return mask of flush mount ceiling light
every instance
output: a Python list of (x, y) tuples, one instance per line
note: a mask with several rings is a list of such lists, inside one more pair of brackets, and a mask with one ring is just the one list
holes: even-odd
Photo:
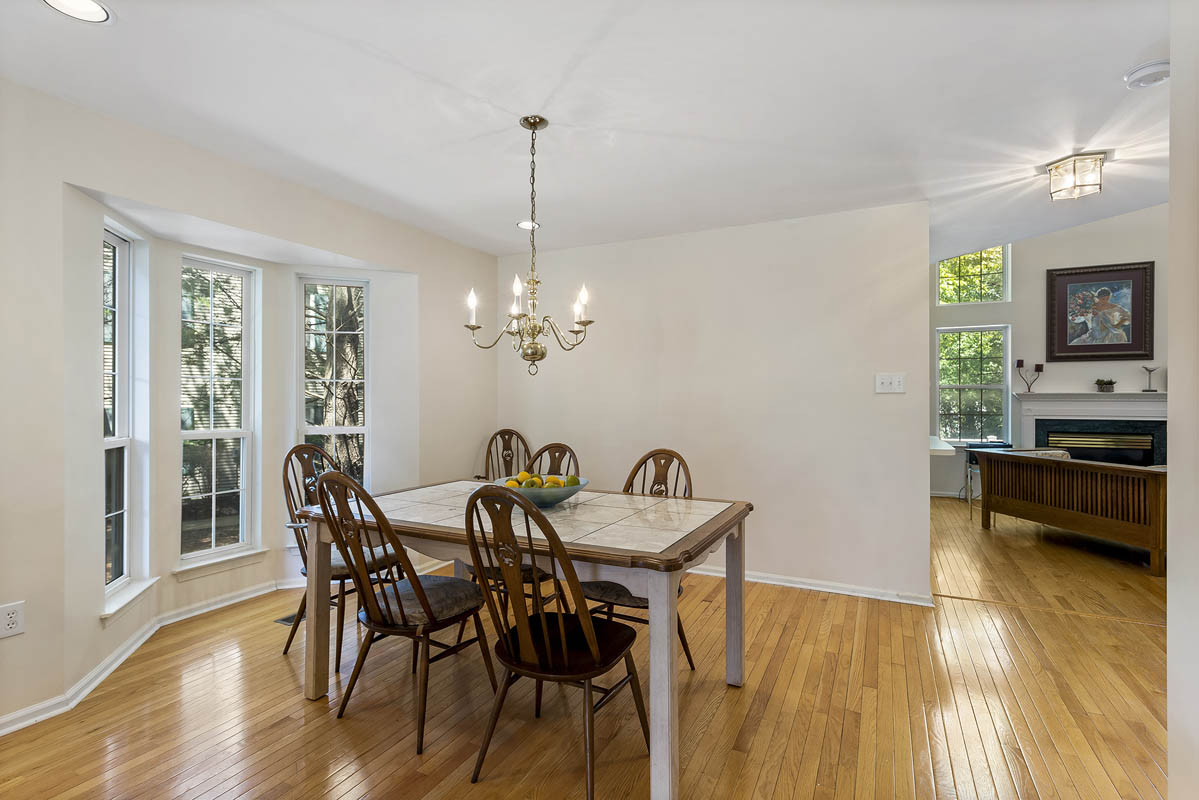
[(96, 0), (42, 0), (46, 5), (63, 14), (78, 20), (90, 23), (109, 23), (112, 19), (112, 14), (104, 5)]
[(1067, 199), (1075, 199), (1102, 191), (1102, 169), (1107, 152), (1075, 153), (1045, 166), (1050, 178), (1050, 195), (1052, 200)]
[(1141, 64), (1131, 69), (1122, 77), (1128, 89), (1133, 90), (1148, 88), (1162, 84), (1170, 78), (1170, 63), (1168, 59), (1160, 59)]

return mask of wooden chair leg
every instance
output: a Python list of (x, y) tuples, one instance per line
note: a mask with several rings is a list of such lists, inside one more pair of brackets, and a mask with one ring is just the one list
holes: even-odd
[(291, 644), (302, 622), (306, 608), (307, 590), (305, 590), (300, 599), (299, 605), (288, 636), (287, 641), (283, 650), (283, 654), (287, 654)]
[(415, 675), (417, 672), (419, 657), (419, 640), (413, 638), (411, 671)]
[(614, 604), (609, 603), (606, 610), (607, 618), (609, 622), (613, 621), (614, 609)]
[(589, 678), (584, 683), (584, 735), (585, 757), (586, 791), (587, 800), (594, 800), (594, 758), (595, 744), (594, 721), (595, 712), (592, 691), (592, 682)]
[(344, 618), (346, 597), (345, 590), (345, 580), (339, 581), (339, 589), (337, 607), (337, 636), (335, 654), (335, 672), (340, 674), (341, 659), (344, 629)]
[(471, 783), (477, 782), (508, 690), (512, 673), (509, 669), (505, 667), (493, 704), (493, 708), (485, 734), (481, 744), (475, 767), (471, 777)]
[(494, 693), (497, 688), (497, 684), (488, 644), (479, 614), (476, 612), (473, 616), (475, 632), (481, 649), (484, 663)]
[[(455, 644), (460, 644), (463, 638), (467, 622), (464, 618), (460, 623), (455, 642)], [(472, 583), (477, 583), (477, 576), (472, 573), (470, 579)], [(493, 681), (493, 688), (494, 686), (494, 679)]]
[(417, 705), (418, 726), (417, 733), (417, 755), (421, 754), (423, 750), (423, 741), (426, 711), (429, 664), (429, 636), (426, 632), (420, 639), (420, 650)]
[(648, 748), (649, 744), (649, 735), (648, 718), (641, 687), (631, 651), (625, 655), (625, 662), (627, 671), (630, 678), (630, 685), (645, 740)]
[(343, 715), (372, 643), (374, 639), (374, 634), (368, 630), (366, 636), (361, 642), (356, 662), (339, 707), (337, 717), (341, 718)]
[(680, 616), (676, 616), (678, 636), (691, 671), (695, 671), (695, 665), (693, 659), (684, 630), (683, 624)]
[(543, 693), (543, 681), (537, 679), (535, 690), (535, 718), (540, 718)]

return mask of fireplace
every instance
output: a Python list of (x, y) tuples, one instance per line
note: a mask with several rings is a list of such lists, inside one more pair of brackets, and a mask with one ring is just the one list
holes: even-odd
[(1166, 422), (1158, 420), (1114, 419), (1072, 419), (1038, 418), (1035, 423), (1035, 446), (1067, 450), (1073, 458), (1086, 460), (1140, 466), (1162, 465), (1166, 463)]

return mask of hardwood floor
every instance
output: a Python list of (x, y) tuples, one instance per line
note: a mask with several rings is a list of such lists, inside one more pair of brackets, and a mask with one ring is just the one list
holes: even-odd
[[(1166, 796), (1164, 581), (1135, 565), (1077, 546), (1078, 540), (1002, 516), (990, 535), (968, 524), (963, 503), (933, 499), (933, 543), (936, 607), (928, 608), (751, 583), (747, 592), (747, 684), (736, 690), (723, 684), (723, 588), (719, 579), (689, 575), (681, 604), (698, 670), (680, 669), (683, 798), (1153, 798)], [(407, 643), (387, 639), (375, 645), (344, 719), (335, 719), (336, 704), (356, 653), (353, 625), (347, 630), (343, 669), (324, 702), (307, 702), (301, 692), (303, 636), (282, 656), (287, 628), (271, 621), (294, 611), (299, 590), (274, 593), (161, 629), (73, 711), (0, 739), (0, 797), (253, 797), (576, 798), (584, 793), (579, 691), (547, 687), (542, 719), (534, 719), (532, 682), (514, 685), (478, 785), (468, 781), (491, 696), (477, 650), (438, 663), (431, 669), (425, 755), (415, 756), (414, 685)], [(631, 699), (626, 692), (597, 716), (597, 795), (602, 798), (648, 797), (648, 759)], [(647, 676), (644, 634), (634, 650)]]

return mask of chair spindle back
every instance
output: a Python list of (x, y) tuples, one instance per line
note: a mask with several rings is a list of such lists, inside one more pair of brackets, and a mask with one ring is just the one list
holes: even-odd
[(369, 493), (354, 479), (340, 472), (329, 472), (320, 477), (317, 487), (324, 520), (341, 555), (348, 567), (363, 609), (374, 626), (384, 628), (411, 627), (417, 623), (408, 617), (412, 609), (405, 609), (394, 589), (407, 575), (416, 599), (429, 623), (436, 619), (407, 553), (385, 516)]
[(502, 429), (493, 434), (488, 444), (485, 459), (485, 469), (483, 477), (488, 480), (494, 480), (503, 477), (516, 475), (530, 459), (531, 449), (527, 441), (518, 431), (511, 429)]
[[(489, 485), (478, 488), (469, 498), (466, 513), (466, 528), (474, 568), (482, 583), (487, 607), (500, 643), (510, 657), (532, 667), (548, 671), (566, 666), (568, 634), (580, 629), (592, 658), (598, 661), (600, 654), (594, 627), (581, 586), (572, 562), (556, 532), (545, 516), (531, 501), (504, 486)], [(531, 602), (525, 603), (526, 585), (522, 576), (522, 552), (533, 553), (534, 547), (550, 553), (529, 558), (534, 574)], [(549, 573), (552, 583), (552, 594), (546, 599), (540, 590), (541, 576)], [(534, 539), (535, 531), (545, 542)]]
[(326, 451), (317, 445), (299, 444), (289, 450), (284, 459), (282, 476), (286, 507), (303, 563), (307, 567), (307, 525), (297, 516), (301, 507), (318, 504), (317, 481), (324, 472), (341, 471), (338, 462)]
[(639, 459), (631, 471), (624, 485), (623, 492), (655, 495), (659, 496), (692, 498), (692, 482), (689, 468), (684, 458), (678, 452), (664, 448), (651, 450)]
[(529, 473), (580, 476), (579, 460), (571, 447), (563, 443), (552, 443), (539, 448), (529, 459), (525, 468)]

